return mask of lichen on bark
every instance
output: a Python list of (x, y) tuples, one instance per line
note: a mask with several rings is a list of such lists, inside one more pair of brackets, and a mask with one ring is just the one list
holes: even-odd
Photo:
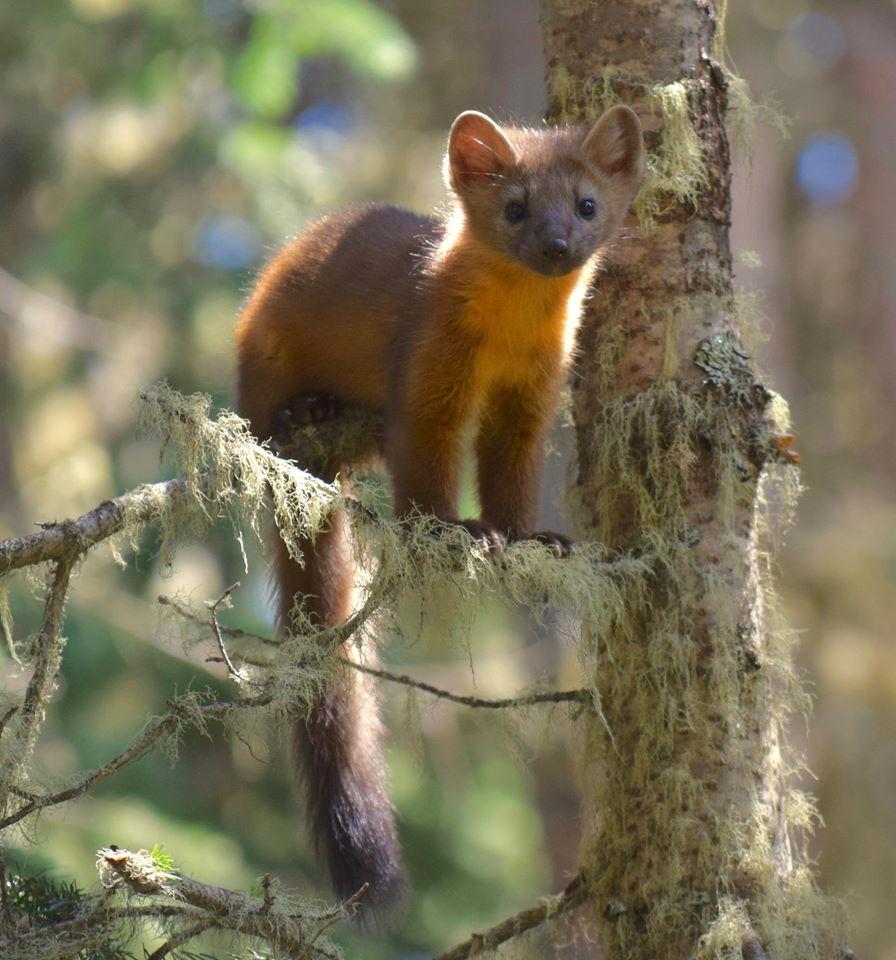
[(843, 940), (843, 911), (817, 889), (800, 840), (812, 821), (812, 803), (791, 786), (798, 763), (781, 746), (788, 716), (807, 702), (792, 671), (792, 634), (778, 621), (773, 582), (773, 526), (790, 516), (798, 483), (794, 466), (783, 463), (774, 439), (786, 420), (786, 404), (764, 386), (739, 333), (755, 311), (734, 292), (729, 242), (731, 161), (727, 124), (744, 134), (754, 119), (744, 87), (724, 66), (715, 5), (701, 0), (632, 3), (628, 0), (544, 0), (542, 5), (551, 120), (582, 123), (615, 100), (628, 101), (642, 116), (650, 160), (636, 212), (645, 218), (638, 241), (622, 246), (595, 286), (581, 335), (573, 402), (577, 455), (569, 494), (582, 537), (655, 560), (656, 575), (641, 595), (626, 596), (608, 631), (583, 623), (582, 652), (602, 711), (601, 721), (591, 720), (583, 768), (586, 787), (582, 860), (604, 957), (733, 959), (752, 943), (774, 960), (839, 957)]

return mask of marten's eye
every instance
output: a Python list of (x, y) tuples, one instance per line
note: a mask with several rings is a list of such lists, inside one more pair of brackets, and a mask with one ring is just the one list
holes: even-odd
[(504, 215), (508, 222), (513, 223), (518, 223), (525, 217), (526, 211), (523, 204), (515, 201), (508, 202), (504, 209)]
[(595, 201), (589, 198), (587, 198), (580, 201), (578, 205), (578, 213), (581, 218), (587, 220), (593, 219), (596, 213), (597, 207)]

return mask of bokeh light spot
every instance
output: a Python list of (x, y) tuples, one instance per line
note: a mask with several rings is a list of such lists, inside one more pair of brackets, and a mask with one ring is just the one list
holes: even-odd
[(752, 11), (755, 18), (760, 24), (768, 29), (779, 30), (786, 28), (795, 18), (804, 14), (808, 9), (808, 0), (752, 0)]
[(788, 32), (816, 62), (819, 67), (829, 68), (834, 66), (843, 58), (846, 42), (844, 33), (839, 23), (832, 17), (823, 13), (813, 12), (800, 17), (790, 26)]
[(224, 269), (240, 269), (251, 265), (257, 260), (260, 249), (260, 236), (258, 230), (243, 218), (235, 216), (212, 216), (202, 221), (197, 230), (194, 243), (195, 251), (200, 261), (208, 266)]
[(857, 185), (859, 172), (856, 150), (851, 140), (841, 133), (828, 131), (817, 134), (805, 142), (801, 148), (796, 165), (796, 178), (799, 188), (812, 202), (824, 205), (836, 205), (852, 197)]

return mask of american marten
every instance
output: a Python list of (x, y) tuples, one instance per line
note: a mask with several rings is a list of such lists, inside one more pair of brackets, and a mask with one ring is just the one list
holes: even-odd
[[(384, 459), (393, 480), (396, 517), (419, 511), (462, 526), (489, 550), (520, 539), (537, 538), (562, 555), (571, 547), (565, 536), (535, 530), (543, 444), (571, 352), (586, 290), (604, 253), (615, 240), (644, 173), (644, 150), (640, 122), (632, 109), (620, 105), (607, 110), (593, 126), (528, 129), (501, 126), (474, 110), (459, 115), (450, 131), (444, 171), (452, 202), (447, 218), (434, 218), (383, 205), (360, 206), (319, 220), (281, 250), (261, 274), (237, 323), (238, 408), (259, 440), (269, 439), (283, 410), (303, 417), (319, 396), (328, 407), (346, 403), (382, 411), (385, 423)], [(327, 860), (337, 894), (344, 899), (369, 882), (361, 907), (371, 916), (401, 900), (404, 879), (393, 811), (387, 790), (375, 699), (364, 674), (349, 672), (333, 682), (307, 718), (296, 721), (295, 752), (305, 783), (311, 831), (320, 854)], [(288, 630), (296, 599), (322, 628), (338, 623), (350, 615), (354, 571), (346, 517), (337, 513), (314, 542), (303, 543), (304, 568), (293, 562), (276, 536), (275, 568), (281, 627)], [(464, 433), (475, 423), (480, 518), (458, 518), (458, 485)], [(334, 452), (328, 463), (314, 465), (328, 482), (352, 468)], [(370, 455), (380, 443), (371, 437)]]

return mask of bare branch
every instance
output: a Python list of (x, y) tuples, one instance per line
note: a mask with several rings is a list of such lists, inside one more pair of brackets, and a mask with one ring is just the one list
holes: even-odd
[(239, 587), (241, 583), (237, 582), (229, 587), (219, 596), (217, 600), (210, 604), (210, 625), (217, 641), (218, 647), (227, 666), (230, 676), (238, 681), (242, 681), (244, 679), (231, 660), (225, 646), (221, 630), (217, 618), (217, 608), (229, 598), (233, 591)]
[(577, 689), (561, 691), (550, 691), (508, 698), (490, 699), (458, 694), (445, 690), (403, 674), (398, 674), (378, 668), (374, 668), (340, 657), (341, 662), (355, 670), (394, 683), (418, 689), (438, 698), (474, 708), (495, 709), (515, 708), (539, 704), (568, 702), (591, 703), (592, 694), (586, 689)]
[(368, 891), (370, 884), (365, 882), (359, 889), (329, 914), (321, 918), (322, 922), (314, 934), (311, 942), (311, 946), (331, 927), (340, 920), (354, 916), (358, 903)]
[[(519, 708), (532, 705), (571, 702), (586, 704), (592, 702), (592, 694), (585, 688), (561, 691), (548, 691), (515, 697), (492, 699), (454, 693), (404, 674), (400, 674), (380, 668), (374, 668), (340, 656), (339, 661), (345, 666), (385, 681), (421, 690), (437, 698), (474, 708), (493, 709)], [(223, 627), (219, 624), (204, 620), (188, 608), (167, 596), (158, 596), (159, 603), (172, 607), (180, 616), (200, 626), (211, 628), (221, 649), (224, 636), (231, 636), (240, 641), (257, 643), (263, 647), (278, 648), (280, 644), (268, 638), (236, 628)], [(271, 662), (270, 657), (254, 658), (250, 655), (240, 653), (239, 658), (254, 665), (267, 667)], [(332, 642), (332, 633), (329, 629), (309, 638), (307, 642), (314, 643), (319, 641)], [(222, 658), (209, 657), (209, 662), (225, 662), (232, 674), (236, 672), (232, 665), (230, 657), (222, 650)], [(343, 633), (338, 636), (350, 639), (349, 620), (344, 625), (348, 636)], [(355, 629), (362, 624), (355, 620)], [(237, 585), (226, 591), (227, 596)]]
[(47, 807), (68, 801), (82, 794), (127, 764), (139, 758), (164, 736), (173, 732), (184, 720), (199, 717), (206, 719), (221, 719), (234, 710), (268, 706), (273, 698), (267, 694), (233, 701), (219, 701), (207, 704), (188, 703), (184, 701), (169, 701), (170, 711), (150, 725), (141, 737), (123, 752), (72, 786), (54, 794), (34, 797), (0, 822), (0, 831), (20, 821), (31, 814)]
[(579, 873), (567, 886), (561, 894), (547, 898), (538, 905), (524, 910), (481, 933), (475, 933), (467, 940), (448, 951), (437, 956), (432, 960), (466, 960), (482, 952), (493, 950), (505, 942), (531, 930), (548, 920), (573, 910), (586, 900), (586, 886), (583, 875)]

